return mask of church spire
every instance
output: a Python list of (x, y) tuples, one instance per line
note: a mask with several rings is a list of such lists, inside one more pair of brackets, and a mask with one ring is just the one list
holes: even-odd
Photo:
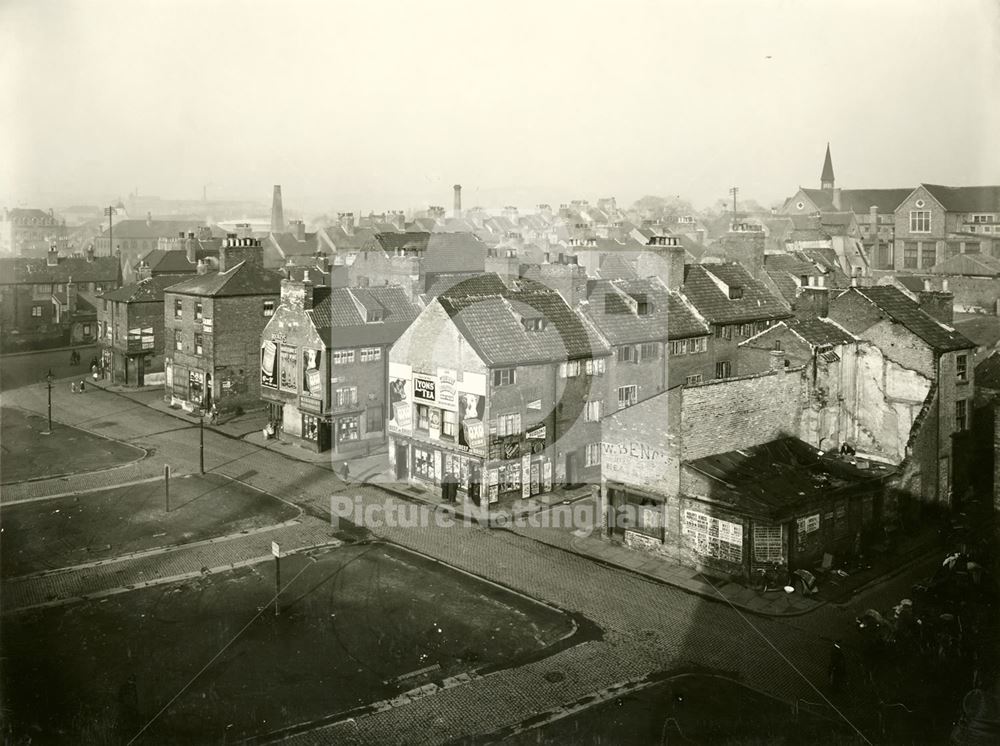
[(826, 190), (830, 190), (834, 189), (834, 174), (829, 142), (826, 151), (824, 163), (821, 176), (821, 189)]

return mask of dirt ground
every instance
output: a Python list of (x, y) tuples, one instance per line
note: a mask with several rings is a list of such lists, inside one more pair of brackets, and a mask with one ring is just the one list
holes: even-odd
[(294, 518), (299, 514), (298, 509), (275, 498), (218, 475), (172, 477), (170, 484), (171, 512), (165, 513), (164, 485), (161, 480), (68, 497), (7, 506), (3, 510), (4, 540), (0, 546), (0, 572), (4, 578), (69, 566), (151, 548), (186, 543), (270, 525)]
[(0, 412), (0, 483), (6, 484), (45, 477), (92, 471), (116, 466), (134, 461), (144, 456), (144, 451), (136, 447), (98, 436), (54, 421), (51, 435), (40, 434), (49, 427), (46, 415), (29, 414), (17, 409), (4, 407)]
[(117, 595), (104, 600), (7, 616), (2, 627), (4, 705), (16, 737), (30, 733), (36, 742), (93, 743), (127, 741), (179, 692), (180, 695), (136, 743), (221, 743), (349, 710), (458, 673), (515, 665), (574, 632), (575, 626), (565, 614), (397, 548), (369, 543), (281, 559), (281, 615), (276, 618), (270, 602), (274, 593), (274, 566), (271, 562), (213, 577)]

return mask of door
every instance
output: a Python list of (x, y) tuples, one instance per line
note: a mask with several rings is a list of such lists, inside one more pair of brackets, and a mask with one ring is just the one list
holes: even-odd
[(566, 471), (565, 482), (565, 486), (569, 487), (575, 485), (577, 482), (578, 470), (578, 455), (574, 452), (566, 453), (565, 460)]
[(406, 481), (408, 473), (408, 466), (407, 462), (408, 456), (408, 446), (397, 444), (395, 454), (395, 474), (397, 481)]
[(469, 488), (468, 493), (470, 499), (476, 507), (480, 505), (481, 485), (481, 465), (475, 462), (470, 462), (469, 481)]

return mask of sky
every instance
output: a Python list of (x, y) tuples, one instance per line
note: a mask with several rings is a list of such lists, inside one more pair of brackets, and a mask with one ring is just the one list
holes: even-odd
[(1000, 3), (989, 0), (691, 0), (618, 1), (464, 0), (296, 2), (208, 0), (0, 0), (0, 144), (0, 205), (44, 207), (99, 203), (132, 193), (178, 198), (249, 199), (269, 205), (272, 185), (281, 183), (286, 208), (310, 211), (407, 209), (428, 204), (451, 205), (451, 185), (461, 182), (465, 207), (550, 204), (612, 196), (627, 205), (644, 195), (680, 196), (703, 208), (727, 196), (730, 186), (768, 206), (802, 186), (818, 187), (823, 154), (829, 141), (840, 187), (899, 187), (927, 183), (1000, 185)]

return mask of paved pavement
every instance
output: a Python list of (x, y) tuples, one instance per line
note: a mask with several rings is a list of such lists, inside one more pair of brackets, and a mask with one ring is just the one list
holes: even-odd
[[(536, 536), (468, 524), (438, 525), (430, 518), (441, 511), (393, 496), (370, 484), (346, 484), (322, 465), (297, 461), (240, 439), (235, 432), (205, 431), (205, 467), (298, 504), (314, 517), (329, 516), (331, 496), (354, 500), (363, 508), (399, 508), (419, 525), (365, 525), (371, 534), (590, 619), (603, 629), (602, 639), (581, 644), (531, 664), (498, 672), (338, 725), (328, 726), (294, 738), (299, 743), (440, 743), (464, 735), (489, 733), (605, 688), (665, 671), (693, 667), (714, 671), (791, 702), (801, 696), (818, 699), (809, 682), (822, 688), (830, 637), (841, 635), (844, 620), (824, 606), (809, 615), (808, 629), (797, 627), (797, 619), (750, 618), (730, 606), (558, 548)], [(61, 579), (67, 586), (36, 590), (5, 587), (4, 602), (23, 605), (78, 595), (111, 592), (151, 577), (161, 580), (190, 572), (197, 563), (210, 569), (259, 558), (268, 533), (211, 546), (181, 549), (162, 555), (95, 568), (77, 580)], [(71, 423), (86, 421), (96, 432), (103, 430), (153, 451), (150, 461), (189, 464), (197, 455), (189, 424), (111, 392), (97, 391), (74, 399), (70, 408), (56, 401), (55, 418)], [(31, 387), (8, 393), (21, 406), (39, 411), (44, 407), (44, 388)], [(330, 538), (330, 528), (303, 521), (301, 543)]]

